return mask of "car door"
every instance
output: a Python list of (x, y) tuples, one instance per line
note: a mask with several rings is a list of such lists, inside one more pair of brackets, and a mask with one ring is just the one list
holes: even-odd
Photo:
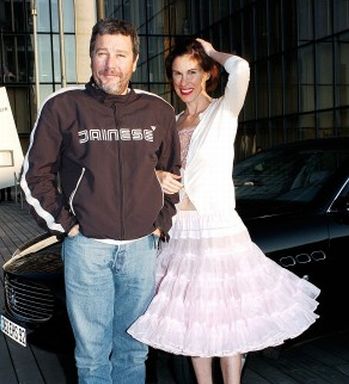
[(321, 321), (317, 322), (316, 326), (311, 328), (307, 334), (319, 332), (319, 329), (324, 330), (329, 322), (328, 317), (332, 316), (331, 311), (328, 310), (327, 305), (328, 300), (322, 300), (322, 295), (328, 292), (324, 289), (328, 284), (328, 270), (332, 263), (330, 253), (329, 228), (327, 216), (318, 211), (306, 210), (299, 211), (284, 215), (265, 217), (246, 222), (252, 239), (262, 250), (266, 255), (281, 266), (300, 277), (306, 279), (321, 289), (321, 293), (319, 297), (319, 306), (316, 312), (321, 316)]
[(330, 308), (334, 325), (337, 329), (346, 328), (349, 322), (349, 317), (346, 306), (343, 303), (343, 294), (348, 291), (348, 285), (349, 257), (348, 253), (349, 247), (349, 183), (347, 178), (343, 184), (343, 188), (331, 205), (327, 213), (329, 232), (329, 251), (326, 278), (324, 285), (326, 304)]

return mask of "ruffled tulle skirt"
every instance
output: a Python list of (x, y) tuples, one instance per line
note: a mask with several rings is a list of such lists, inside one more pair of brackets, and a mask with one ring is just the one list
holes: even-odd
[(158, 256), (157, 275), (157, 292), (146, 312), (127, 330), (134, 338), (155, 348), (176, 354), (205, 357), (216, 356), (231, 356), (237, 353), (243, 353), (281, 344), (287, 339), (296, 337), (308, 328), (318, 317), (314, 312), (318, 304), (316, 299), (320, 292), (318, 288), (272, 261), (251, 241), (249, 233), (236, 212), (202, 216), (195, 211), (179, 211), (174, 220), (169, 243), (165, 243)]

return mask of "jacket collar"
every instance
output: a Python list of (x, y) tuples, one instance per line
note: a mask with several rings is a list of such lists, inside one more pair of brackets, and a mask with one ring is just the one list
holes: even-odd
[(130, 91), (125, 95), (114, 95), (108, 94), (100, 88), (98, 86), (94, 81), (92, 77), (91, 77), (89, 82), (85, 86), (87, 93), (98, 100), (100, 102), (108, 106), (111, 106), (117, 104), (126, 104), (131, 102), (138, 97), (134, 90), (133, 90), (131, 82), (129, 84)]

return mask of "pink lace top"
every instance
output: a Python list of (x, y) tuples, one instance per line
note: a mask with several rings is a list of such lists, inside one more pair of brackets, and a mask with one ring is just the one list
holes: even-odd
[[(195, 125), (191, 127), (183, 128), (178, 131), (179, 138), (180, 142), (181, 154), (182, 169), (186, 169), (187, 157), (190, 143), (192, 135), (196, 127)], [(191, 202), (183, 188), (180, 192), (180, 202), (177, 208), (181, 210), (196, 210), (194, 206)]]
[(186, 163), (190, 142), (191, 138), (195, 128), (195, 126), (191, 126), (193, 127), (183, 128), (178, 131), (178, 132), (180, 143), (181, 153), (181, 157), (182, 167), (184, 168), (186, 167)]

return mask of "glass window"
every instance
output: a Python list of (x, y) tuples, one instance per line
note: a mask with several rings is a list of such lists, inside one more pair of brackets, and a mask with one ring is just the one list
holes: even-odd
[(315, 120), (315, 115), (312, 113), (308, 114), (302, 115), (299, 116), (299, 131), (300, 139), (303, 140), (315, 138), (317, 137), (317, 134)]
[(281, 51), (282, 47), (281, 30), (281, 19), (280, 0), (269, 0), (269, 18), (270, 22), (269, 29), (269, 38), (270, 54)]
[[(57, 83), (61, 83), (61, 71), (60, 52), (60, 36), (56, 34), (52, 36), (53, 42), (53, 49), (54, 69), (54, 82)], [(66, 54), (65, 56), (65, 61), (66, 59)]]
[[(210, 30), (210, 34), (209, 41), (213, 42), (212, 43), (217, 49), (222, 50), (222, 39), (223, 41), (222, 34), (222, 30), (220, 25), (219, 24), (215, 24)], [(228, 31), (224, 32), (227, 33)], [(226, 38), (225, 40), (227, 40)]]
[(185, 109), (185, 105), (181, 100), (180, 98), (176, 96), (174, 92), (172, 94), (171, 103), (172, 105), (175, 109), (176, 113), (178, 113), (184, 110)]
[(270, 83), (270, 115), (273, 116), (282, 114), (283, 106), (282, 107), (283, 101), (283, 94), (282, 71), (282, 58), (280, 54), (279, 56), (275, 56), (270, 59), (270, 72), (271, 76)]
[(285, 49), (294, 48), (297, 44), (297, 21), (296, 2), (294, 1), (284, 0), (282, 3), (282, 16), (284, 41), (284, 45)]
[(298, 98), (297, 63), (297, 51), (293, 51), (286, 54), (284, 59), (285, 69), (285, 109), (286, 113), (294, 113), (298, 111), (298, 101), (297, 103)]
[(54, 90), (53, 84), (40, 84), (40, 104), (42, 104), (44, 100), (54, 92), (55, 88)]
[(317, 44), (316, 56), (317, 55), (316, 63), (317, 75), (317, 107), (321, 109), (322, 108), (331, 108), (333, 105), (333, 65), (332, 58), (333, 60), (332, 47), (333, 47), (332, 42), (321, 42)]
[(253, 64), (251, 64), (250, 73), (250, 79), (249, 86), (244, 105), (244, 107), (241, 114), (240, 113), (240, 118), (241, 118), (243, 114), (245, 120), (250, 120), (255, 119), (255, 109), (256, 105), (255, 100), (255, 94), (256, 90), (255, 79), (254, 73), (255, 73)]
[[(235, 4), (233, 5), (232, 3), (240, 3), (238, 2), (240, 1), (236, 0), (232, 2), (231, 0), (220, 0), (221, 17), (224, 17), (230, 14), (230, 8), (233, 8), (233, 6), (238, 6)], [(214, 0), (213, 3), (215, 3)]]
[(12, 23), (11, 30), (14, 32), (24, 32), (28, 30), (28, 17), (30, 14), (30, 3), (26, 1), (10, 1), (12, 2), (7, 1), (7, 6), (11, 8), (7, 8), (8, 13), (6, 14), (9, 16)]
[(176, 5), (171, 7), (170, 9), (169, 18), (170, 27), (169, 29), (170, 33), (180, 35), (184, 34), (185, 35), (189, 34), (192, 28), (187, 12), (186, 6), (186, 2), (182, 2), (180, 3), (176, 3)]
[(338, 123), (336, 125), (338, 128), (338, 135), (343, 136), (349, 136), (349, 108), (344, 108), (346, 109), (341, 109), (337, 111), (337, 119)]
[(325, 111), (327, 112), (322, 112), (318, 113), (318, 136), (321, 137), (328, 137), (332, 136), (336, 133), (335, 130), (334, 119), (334, 115), (333, 111)]
[(348, 29), (349, 23), (349, 1), (347, 0), (334, 0), (333, 5), (334, 3), (334, 33), (339, 32)]
[(267, 120), (261, 120), (256, 123), (256, 147), (255, 149), (256, 151), (258, 146), (260, 150), (264, 150), (272, 146), (270, 127), (269, 129), (269, 121)]
[(314, 110), (314, 57), (313, 46), (311, 45), (299, 49), (298, 56), (299, 69), (300, 87), (300, 112)]
[(210, 12), (209, 5), (207, 0), (199, 0), (199, 6), (198, 6), (200, 21), (200, 28), (206, 27), (210, 25), (210, 21), (209, 16)]
[(148, 1), (147, 10), (147, 19), (148, 23), (147, 28), (147, 34), (163, 34), (165, 30), (165, 26), (167, 23), (167, 9), (165, 8), (165, 4), (164, 0), (159, 0), (155, 1)]
[(211, 23), (214, 23), (219, 21), (225, 16), (229, 14), (229, 0), (210, 0), (211, 18)]
[(49, 82), (49, 83), (53, 81), (52, 64), (52, 60), (51, 45), (50, 36), (46, 34), (38, 34), (38, 46), (39, 66), (40, 78), (40, 82), (46, 83)]
[(263, 118), (268, 116), (268, 77), (267, 62), (259, 62), (256, 66), (257, 72), (256, 77), (256, 81), (257, 89), (256, 87), (257, 105), (257, 118)]
[(257, 59), (263, 58), (267, 56), (268, 48), (268, 44), (267, 37), (268, 35), (266, 11), (267, 9), (265, 0), (256, 2), (256, 7), (255, 20), (256, 24), (256, 47)]
[(11, 23), (12, 19), (11, 12), (10, 3), (6, 2), (0, 1), (0, 29), (1, 33), (9, 31), (13, 30), (12, 29)]
[[(64, 40), (65, 50), (64, 61), (65, 59), (66, 78), (66, 82), (72, 83), (76, 83), (76, 63), (75, 40), (75, 35), (65, 35)], [(61, 70), (60, 47), (60, 36), (56, 34), (57, 35), (53, 35), (53, 46), (54, 68), (54, 82), (61, 84), (62, 80), (61, 75)]]
[(298, 0), (297, 3), (298, 27), (299, 39), (299, 43), (301, 44), (308, 41), (313, 40), (313, 0)]
[(64, 31), (67, 33), (73, 33), (75, 32), (74, 7), (74, 1), (70, 0), (64, 0), (63, 4), (64, 20)]
[(58, 4), (58, 0), (51, 0), (51, 6), (52, 24), (52, 32), (59, 32), (59, 19)]
[(16, 82), (21, 82), (25, 83), (31, 80), (31, 75), (33, 68), (33, 56), (31, 51), (27, 48), (30, 47), (29, 40), (30, 36), (26, 35), (21, 35), (23, 36), (14, 37), (15, 42), (15, 48), (17, 57), (16, 68), (16, 72), (17, 76), (16, 78)]
[(210, 11), (211, 17), (210, 24), (214, 23), (220, 20), (221, 16), (221, 2), (220, 0), (216, 0), (214, 1), (210, 0)]
[[(192, 34), (198, 33), (196, 32), (200, 30), (200, 11), (197, 5), (194, 1), (190, 1), (188, 5), (187, 4), (188, 10), (187, 21), (188, 27), (188, 31)], [(174, 6), (169, 6), (172, 7)]]
[[(138, 31), (140, 33), (145, 33), (146, 31), (145, 17), (147, 16), (148, 9), (152, 7), (152, 2), (149, 2), (148, 6), (146, 11), (145, 7), (148, 2), (134, 1), (123, 1), (123, 13), (122, 18), (129, 21), (139, 28)], [(151, 12), (150, 10), (150, 14), (152, 14)]]
[(233, 1), (227, 0), (230, 5), (232, 11), (240, 9), (241, 6), (240, 1), (241, 0), (235, 0)]
[[(38, 0), (36, 1), (37, 13), (37, 28), (38, 32), (50, 32), (51, 28), (50, 21), (51, 20), (50, 16), (50, 12), (49, 1), (45, 0)], [(57, 14), (56, 17), (57, 19)]]
[(169, 102), (171, 102), (170, 91), (170, 87), (166, 84), (151, 84), (150, 87), (150, 92), (152, 92), (162, 97)]
[(150, 59), (149, 59), (148, 63), (149, 69), (149, 81), (152, 82), (164, 82), (166, 81), (165, 77), (164, 58), (162, 53), (161, 53)]
[(66, 76), (67, 82), (71, 83), (75, 83), (76, 81), (76, 64), (75, 35), (65, 35), (65, 48), (66, 70)]
[(244, 9), (243, 14), (243, 36), (242, 53), (244, 58), (251, 62), (254, 58), (254, 35), (253, 30), (254, 32), (253, 25), (254, 25), (253, 20), (253, 12), (252, 7), (249, 7)]
[(132, 78), (132, 82), (148, 82), (148, 62), (143, 60), (139, 60), (138, 63), (137, 69), (136, 70), (133, 74)]
[(133, 82), (133, 85), (134, 89), (138, 89), (143, 90), (148, 92), (149, 91), (148, 86), (148, 84), (144, 83), (139, 83)]
[(9, 36), (3, 37), (3, 49), (1, 49), (0, 73), (2, 82), (6, 83), (21, 82), (29, 82), (33, 64), (33, 59), (30, 51), (28, 51), (29, 44), (29, 36), (22, 35), (18, 36)]
[(276, 200), (293, 204), (297, 202), (302, 203), (309, 203), (320, 194), (323, 187), (337, 168), (345, 164), (349, 157), (349, 153), (334, 150), (326, 151), (320, 148), (296, 147), (290, 147), (276, 148), (270, 151), (262, 152), (236, 165), (234, 171), (234, 182), (236, 189), (237, 204), (241, 200)]
[(317, 39), (328, 35), (332, 33), (332, 22), (331, 13), (330, 0), (322, 0), (320, 1), (316, 1), (314, 2), (315, 10), (315, 21), (316, 19), (315, 27), (316, 31), (315, 31)]
[(242, 150), (243, 146), (242, 146), (244, 135), (244, 131), (245, 131), (244, 127), (246, 123), (241, 123), (238, 128), (234, 144), (235, 148), (235, 152), (234, 159), (235, 162), (238, 162), (246, 157)]
[(154, 56), (158, 56), (159, 54), (163, 53), (165, 49), (164, 45), (164, 41), (163, 37), (155, 37), (149, 36), (148, 39), (148, 57), (151, 58)]
[(280, 144), (285, 142), (284, 130), (283, 125), (283, 119), (279, 118), (277, 119), (272, 119), (269, 121), (271, 136), (272, 145), (274, 146), (275, 145)]
[[(52, 23), (52, 32), (59, 32), (59, 15), (58, 6), (59, 8), (58, 0), (51, 0), (51, 20), (50, 17), (50, 13), (49, 0), (37, 0), (38, 6), (38, 15), (39, 19), (38, 26), (38, 31), (43, 32), (51, 32), (50, 23), (50, 19)], [(74, 2), (71, 0), (62, 0), (63, 22), (64, 31), (73, 33), (75, 29), (74, 12)]]
[[(223, 47), (227, 47), (227, 52), (236, 52), (241, 55), (242, 49), (242, 38), (241, 34), (242, 22), (242, 13), (238, 12), (240, 13), (237, 13), (233, 16), (226, 20), (229, 25), (230, 27), (231, 28), (225, 27), (224, 23), (222, 27), (224, 31), (231, 31), (230, 34), (232, 37), (231, 39), (223, 38)], [(225, 38), (226, 35), (226, 33), (222, 33)]]
[(291, 116), (286, 118), (285, 122), (286, 134), (286, 142), (290, 143), (299, 140), (299, 117), (300, 116), (296, 115), (295, 116)]
[(239, 124), (237, 135), (235, 142), (235, 161), (237, 162), (249, 156), (255, 152), (256, 144), (256, 129), (255, 122), (248, 122), (250, 123)]
[(31, 117), (29, 112), (30, 110), (30, 97), (28, 88), (20, 87), (13, 89), (7, 89), (7, 91), (17, 130), (18, 134), (25, 134), (30, 132), (31, 121)]
[(7, 36), (3, 38), (3, 48), (1, 51), (1, 65), (0, 69), (2, 77), (2, 81), (5, 83), (16, 81), (18, 77), (18, 57), (16, 53), (16, 50), (18, 38)]
[(105, 8), (105, 12), (106, 16), (118, 18), (123, 19), (123, 17), (124, 19), (122, 6), (123, 0), (105, 0), (104, 3)]
[(141, 82), (148, 81), (148, 69), (147, 52), (148, 42), (146, 37), (144, 36), (140, 36), (140, 50), (138, 64), (136, 71), (134, 73), (132, 78), (133, 82)]
[[(226, 19), (220, 23), (219, 22), (220, 32), (219, 34), (221, 38), (220, 45), (220, 49), (225, 52), (231, 52), (234, 50), (238, 50), (238, 52), (241, 52), (240, 42), (241, 36), (240, 30), (241, 26), (239, 20), (240, 19), (236, 19), (236, 22), (234, 26), (234, 32), (231, 32), (231, 28), (233, 27), (231, 24), (229, 19)], [(230, 38), (226, 38), (227, 35), (232, 37)], [(234, 49), (232, 49), (233, 43), (234, 45)]]
[(337, 52), (336, 57), (336, 72), (335, 70), (336, 78), (336, 92), (337, 106), (349, 105), (349, 49), (349, 33), (344, 33), (346, 34), (341, 34), (336, 37), (336, 48)]

